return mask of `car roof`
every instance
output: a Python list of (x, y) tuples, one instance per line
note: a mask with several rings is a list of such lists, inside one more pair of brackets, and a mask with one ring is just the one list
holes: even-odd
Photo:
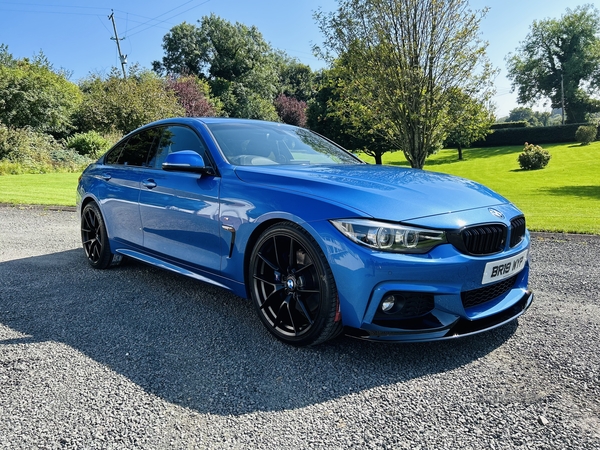
[(251, 123), (258, 124), (262, 123), (265, 124), (271, 124), (284, 125), (286, 124), (261, 120), (236, 118), (222, 117), (174, 117), (155, 121), (144, 126), (152, 126), (177, 123), (182, 124), (191, 124), (200, 122), (204, 124), (227, 123), (243, 123), (247, 124)]

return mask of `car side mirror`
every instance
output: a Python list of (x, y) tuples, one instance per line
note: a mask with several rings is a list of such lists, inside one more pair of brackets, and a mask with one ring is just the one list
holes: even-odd
[(211, 167), (207, 167), (202, 157), (197, 152), (190, 150), (185, 150), (168, 154), (162, 165), (162, 169), (166, 171), (176, 171), (197, 173), (210, 175), (214, 175), (214, 171)]

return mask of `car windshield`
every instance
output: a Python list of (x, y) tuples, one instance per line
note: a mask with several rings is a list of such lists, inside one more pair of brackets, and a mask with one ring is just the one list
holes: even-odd
[(279, 164), (283, 165), (314, 164), (363, 164), (361, 160), (331, 142), (308, 130), (288, 125), (259, 122), (232, 122), (206, 123), (229, 163), (236, 165), (270, 165)]

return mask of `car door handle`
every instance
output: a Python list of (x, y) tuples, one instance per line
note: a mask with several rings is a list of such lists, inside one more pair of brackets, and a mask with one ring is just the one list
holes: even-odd
[(100, 177), (106, 181), (108, 181), (112, 178), (110, 174), (106, 173), (103, 173)]
[(148, 180), (143, 180), (142, 183), (143, 186), (149, 189), (155, 188), (157, 185), (155, 181), (151, 179), (146, 179)]

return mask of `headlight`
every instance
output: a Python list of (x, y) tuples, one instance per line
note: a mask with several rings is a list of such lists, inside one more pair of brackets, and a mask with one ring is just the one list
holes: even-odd
[(340, 232), (353, 241), (373, 249), (382, 251), (404, 253), (425, 253), (440, 244), (447, 242), (444, 231), (426, 229), (382, 222), (366, 219), (341, 219), (330, 221)]

